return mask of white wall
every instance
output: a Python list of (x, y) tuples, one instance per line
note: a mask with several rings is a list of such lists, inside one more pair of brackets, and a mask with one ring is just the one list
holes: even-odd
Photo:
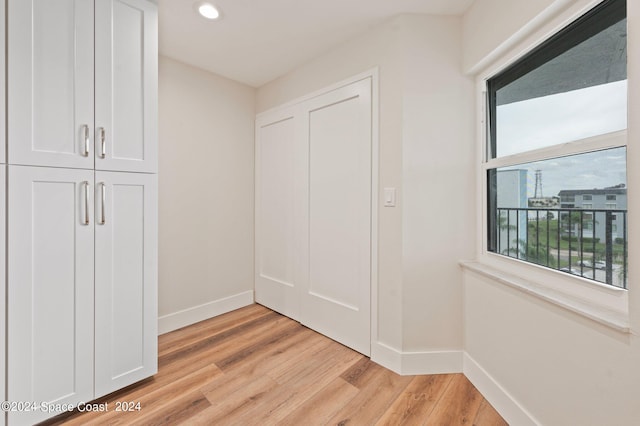
[[(640, 284), (637, 267), (631, 262), (629, 276), (630, 313), (632, 333), (622, 333), (567, 310), (506, 286), (498, 281), (472, 272), (465, 272), (464, 307), (465, 349), (469, 357), (484, 369), (475, 384), (507, 419), (515, 423), (508, 413), (518, 410), (533, 421), (546, 425), (623, 425), (640, 424), (640, 410), (637, 397), (640, 388), (640, 341), (637, 334), (640, 329)], [(517, 12), (513, 12), (505, 3), (492, 0), (477, 0), (465, 18), (465, 55), (468, 64), (483, 61), (480, 55), (492, 51), (512, 36), (519, 26), (535, 21), (538, 29), (532, 28), (531, 34), (540, 34), (592, 3), (586, 0), (543, 2), (514, 1)], [(640, 249), (640, 187), (632, 183), (640, 181), (640, 62), (640, 2), (628, 1), (628, 49), (629, 101), (628, 158), (630, 260)], [(490, 18), (495, 37), (472, 37)], [(510, 46), (520, 50), (527, 42), (524, 38), (502, 49), (507, 56)], [(543, 18), (536, 14), (543, 5), (548, 5)], [(541, 3), (535, 8), (529, 3)]]
[[(473, 205), (473, 128), (473, 85), (471, 79), (463, 75), (461, 60), (461, 18), (403, 14), (257, 90), (257, 110), (263, 111), (376, 66), (380, 69), (380, 145), (379, 188), (394, 187), (398, 189), (397, 208), (379, 207), (378, 342), (388, 349), (388, 357), (378, 358), (374, 341), (373, 358), (396, 370), (407, 373), (461, 370), (462, 331), (462, 278), (457, 263), (459, 258), (473, 253), (473, 244), (468, 237), (473, 231), (474, 218), (467, 213)], [(454, 351), (454, 355), (443, 362), (430, 363), (429, 353), (436, 351)]]
[(545, 13), (553, 14), (563, 9), (569, 4), (574, 3), (574, 0), (508, 0), (475, 0), (463, 18), (463, 38), (464, 42), (463, 59), (463, 66), (465, 71), (476, 72), (490, 60), (501, 54), (505, 44), (516, 41), (537, 27), (539, 23), (539, 16)]
[(405, 352), (426, 352), (444, 350), (460, 350), (462, 346), (462, 275), (457, 263), (459, 259), (473, 257), (474, 247), (468, 236), (474, 235), (474, 220), (470, 213), (475, 206), (473, 169), (475, 158), (475, 143), (472, 123), (474, 115), (474, 84), (472, 79), (462, 75), (461, 53), (462, 25), (460, 18), (419, 15), (406, 15), (401, 17), (403, 61), (404, 65), (402, 150), (403, 160), (403, 348)]
[(163, 332), (210, 317), (252, 302), (253, 286), (253, 218), (255, 89), (164, 57), (160, 57), (159, 72), (160, 173), (159, 216), (159, 329)]

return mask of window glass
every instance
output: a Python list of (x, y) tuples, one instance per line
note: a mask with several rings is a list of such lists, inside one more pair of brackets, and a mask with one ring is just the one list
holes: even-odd
[(491, 109), (491, 143), (489, 147), (489, 158), (500, 157), (627, 129), (627, 100), (626, 9), (624, 0), (612, 0), (563, 31), (489, 82), (489, 89)]
[[(626, 165), (627, 91), (627, 36), (625, 0), (609, 0), (603, 2), (503, 71), (487, 81), (489, 136), (487, 161), (483, 167), (487, 172), (488, 251), (626, 289), (627, 271), (627, 188)], [(554, 146), (553, 151), (538, 151), (535, 155), (542, 160), (531, 162), (520, 160), (528, 151)], [(601, 138), (583, 146), (584, 138), (618, 132), (615, 138)], [(583, 152), (588, 145), (591, 152)]]

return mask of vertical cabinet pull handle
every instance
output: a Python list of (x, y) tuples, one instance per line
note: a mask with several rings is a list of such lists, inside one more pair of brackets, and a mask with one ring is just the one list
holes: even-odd
[(99, 136), (101, 147), (100, 158), (104, 159), (106, 157), (106, 153), (105, 128), (100, 126), (99, 131)]
[(102, 182), (101, 184), (100, 182), (101, 192), (101, 217), (99, 223), (100, 225), (104, 225), (106, 222), (105, 208), (106, 200), (106, 186), (104, 182)]
[(85, 199), (85, 203), (84, 208), (85, 212), (83, 224), (85, 225), (89, 225), (90, 221), (89, 212), (89, 187), (90, 185), (88, 181), (83, 182), (85, 190), (84, 193)]
[(90, 148), (89, 125), (84, 125), (82, 126), (83, 130), (84, 146), (84, 151), (83, 156), (87, 157), (89, 156)]

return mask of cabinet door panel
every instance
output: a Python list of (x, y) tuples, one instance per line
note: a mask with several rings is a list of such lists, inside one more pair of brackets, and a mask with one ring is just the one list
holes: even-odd
[[(9, 166), (8, 254), (8, 399), (12, 401), (34, 401), (61, 404), (93, 400), (93, 305), (94, 301), (93, 280), (93, 171), (35, 167)], [(20, 423), (39, 421), (51, 415), (42, 411), (9, 413), (9, 421), (15, 420)]]
[(157, 176), (148, 174), (107, 172), (96, 172), (96, 270), (95, 274), (96, 308), (96, 396), (100, 396), (155, 374), (157, 367), (157, 298), (156, 294), (157, 278)]
[(97, 0), (96, 6), (96, 169), (103, 170), (153, 172), (157, 171), (157, 43), (156, 6), (149, 2), (138, 0)]
[(53, 2), (49, 0), (9, 0), (8, 15), (8, 114), (11, 125), (8, 129), (9, 143), (9, 163), (15, 164), (83, 168), (93, 168), (92, 138), (93, 130), (93, 41), (93, 2), (78, 0), (61, 0)]
[(6, 37), (5, 16), (6, 4), (5, 0), (0, 0), (0, 52), (1, 50), (0, 59), (0, 82), (3, 82), (0, 85), (0, 163), (6, 163), (6, 142), (5, 138), (6, 130), (6, 87), (5, 82), (6, 74), (5, 70), (6, 58), (6, 43), (5, 45)]
[[(6, 218), (5, 202), (6, 198), (6, 166), (0, 164), (0, 225), (0, 253), (0, 367), (0, 383), (6, 384), (6, 317), (6, 286), (5, 277), (6, 267), (5, 263), (6, 259), (6, 252), (5, 248), (6, 238), (6, 229), (4, 225)], [(7, 400), (4, 385), (0, 390), (0, 396), (4, 402)], [(0, 425), (5, 425), (5, 415), (0, 415)]]

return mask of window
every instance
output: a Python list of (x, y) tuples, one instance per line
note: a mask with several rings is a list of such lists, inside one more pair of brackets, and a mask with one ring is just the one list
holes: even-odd
[(606, 200), (609, 201), (616, 201), (617, 198), (616, 195), (606, 195)]
[[(605, 192), (615, 191), (617, 197), (626, 196), (626, 135), (627, 121), (626, 0), (609, 0), (602, 3), (513, 64), (487, 80), (488, 103), (486, 160), (483, 165), (487, 179), (487, 248), (489, 252), (573, 274), (579, 268), (582, 277), (626, 289), (627, 249), (627, 226), (626, 209), (616, 208), (616, 203), (604, 203)], [(597, 264), (606, 266), (596, 270), (594, 265), (585, 275), (584, 266)]]

